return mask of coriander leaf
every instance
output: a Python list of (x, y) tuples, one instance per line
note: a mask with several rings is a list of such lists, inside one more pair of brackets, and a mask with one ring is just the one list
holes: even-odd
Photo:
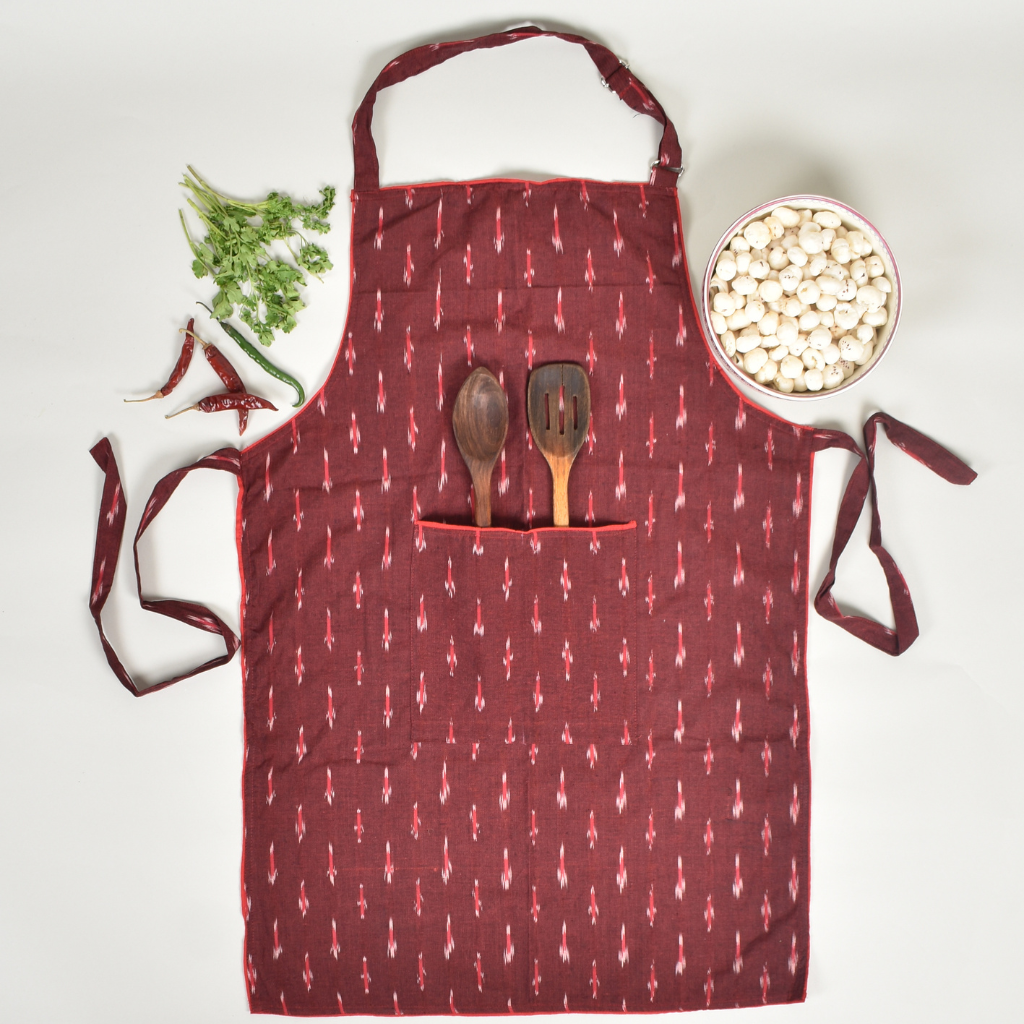
[[(294, 225), (297, 220), (305, 230), (323, 234), (330, 230), (327, 218), (335, 203), (336, 191), (332, 185), (321, 188), (319, 204), (302, 204), (279, 192), (270, 192), (262, 202), (247, 203), (224, 196), (211, 187), (190, 167), (181, 184), (188, 191), (187, 201), (208, 232), (200, 243), (193, 242), (182, 215), (182, 225), (193, 255), (192, 269), (197, 278), (212, 276), (219, 289), (214, 300), (214, 315), (223, 320), (237, 307), (242, 321), (249, 326), (262, 344), (270, 345), (275, 331), (290, 332), (296, 325), (295, 315), (305, 306), (299, 291), (306, 283), (305, 272), (318, 276), (333, 267), (325, 249), (305, 239)], [(270, 255), (270, 245), (275, 241), (283, 241), (294, 257), (295, 265)]]

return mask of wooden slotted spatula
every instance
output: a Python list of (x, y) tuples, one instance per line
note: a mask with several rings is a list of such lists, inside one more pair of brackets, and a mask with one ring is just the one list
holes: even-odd
[(548, 462), (553, 478), (553, 525), (564, 527), (569, 525), (567, 482), (571, 466), (588, 433), (591, 404), (589, 385), (586, 374), (580, 365), (572, 363), (553, 363), (539, 367), (531, 373), (528, 383), (528, 421), (535, 443)]

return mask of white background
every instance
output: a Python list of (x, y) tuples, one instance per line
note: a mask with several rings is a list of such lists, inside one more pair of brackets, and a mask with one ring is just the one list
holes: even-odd
[[(337, 269), (308, 288), (299, 327), (272, 350), (314, 393), (334, 357), (347, 306), (351, 118), (366, 88), (388, 59), (423, 42), (481, 34), (528, 21), (594, 37), (628, 60), (677, 124), (687, 169), (679, 185), (691, 274), (696, 280), (721, 232), (748, 207), (791, 192), (825, 193), (852, 204), (882, 229), (902, 267), (904, 318), (887, 359), (853, 392), (804, 406), (778, 400), (775, 412), (853, 433), (879, 407), (946, 444), (980, 473), (971, 488), (952, 487), (882, 441), (878, 469), (885, 539), (911, 584), (921, 624), (921, 639), (898, 660), (875, 651), (811, 613), (809, 646), (813, 782), (811, 952), (807, 1003), (760, 1012), (760, 1021), (1009, 1020), (1020, 1002), (1022, 801), (1021, 538), (1022, 111), (1024, 16), (1018, 2), (669, 2), (412, 3), (35, 1), (0, 8), (0, 225), (2, 482), (0, 524), (0, 1020), (219, 1022), (246, 1018), (239, 905), (241, 697), (239, 661), (141, 700), (130, 698), (107, 668), (86, 606), (101, 478), (87, 451), (103, 434), (111, 436), (129, 499), (127, 542), (105, 621), (129, 668), (149, 681), (213, 655), (213, 639), (138, 609), (127, 543), (152, 484), (166, 472), (237, 438), (228, 417), (162, 416), (210, 392), (215, 380), (202, 360), (163, 403), (122, 404), (157, 387), (177, 356), (178, 328), (213, 288), (193, 278), (177, 217), (186, 162), (228, 193), (257, 198), (274, 187), (306, 200), (332, 182), (341, 197), (327, 241)], [(375, 125), (384, 183), (500, 175), (644, 179), (656, 149), (656, 130), (602, 89), (584, 51), (555, 41), (536, 41), (460, 58), (379, 98)], [(147, 592), (203, 600), (238, 628), (232, 478), (210, 473), (191, 476), (142, 546)], [(862, 524), (842, 564), (837, 594), (844, 605), (890, 621), (883, 584)], [(811, 590), (821, 581), (848, 456), (833, 452), (816, 460)], [(259, 379), (282, 413), (253, 413), (251, 439), (287, 418), (289, 391)], [(258, 373), (235, 360), (254, 387)]]

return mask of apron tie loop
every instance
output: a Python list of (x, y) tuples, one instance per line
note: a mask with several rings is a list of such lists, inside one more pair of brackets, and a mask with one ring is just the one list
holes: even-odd
[(127, 508), (115, 456), (108, 439), (103, 437), (89, 452), (106, 476), (98, 521), (89, 606), (109, 665), (122, 684), (135, 696), (151, 693), (196, 674), (227, 663), (239, 647), (239, 639), (226, 623), (206, 607), (195, 603), (177, 600), (152, 600), (143, 596), (138, 551), (139, 540), (170, 498), (181, 481), (193, 470), (203, 468), (225, 470), (241, 477), (240, 453), (234, 448), (225, 448), (164, 476), (156, 485), (146, 505), (133, 544), (135, 570), (140, 603), (143, 609), (161, 614), (208, 632), (220, 634), (224, 640), (226, 652), (187, 672), (149, 686), (140, 687), (126, 670), (105, 634), (102, 625), (102, 611), (111, 591), (125, 525)]
[[(952, 484), (967, 485), (978, 475), (949, 451), (911, 427), (880, 411), (869, 418), (864, 426), (865, 452), (844, 432), (831, 430), (814, 430), (814, 451), (837, 447), (856, 453), (860, 458), (847, 485), (840, 506), (828, 570), (814, 600), (814, 606), (820, 615), (880, 650), (894, 656), (904, 653), (920, 633), (909, 588), (895, 561), (882, 545), (880, 518), (874, 474), (875, 450), (878, 424), (885, 427), (887, 436), (893, 444)], [(858, 520), (869, 490), (872, 498), (872, 513), (869, 546), (881, 565), (886, 578), (894, 620), (894, 630), (863, 616), (842, 614), (832, 593), (838, 560), (847, 545)]]

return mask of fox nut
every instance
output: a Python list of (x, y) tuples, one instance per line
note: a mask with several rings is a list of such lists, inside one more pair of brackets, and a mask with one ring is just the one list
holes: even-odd
[(843, 371), (837, 362), (826, 367), (822, 374), (823, 386), (826, 390), (830, 390), (843, 382), (844, 378)]
[(744, 355), (760, 345), (761, 341), (761, 337), (756, 327), (748, 325), (735, 338), (735, 346), (736, 350), (739, 354)]
[(822, 237), (822, 233), (820, 227), (815, 230), (809, 230), (811, 224), (803, 226), (799, 234), (799, 243), (804, 252), (811, 256), (821, 253), (824, 247)]
[(779, 322), (779, 314), (774, 312), (767, 312), (761, 317), (757, 323), (758, 329), (761, 335), (766, 337), (775, 335)]
[(858, 256), (865, 257), (871, 254), (873, 250), (872, 244), (860, 230), (850, 230), (847, 235), (847, 240), (853, 252)]
[(779, 321), (775, 334), (780, 344), (789, 346), (788, 345), (795, 340), (798, 334), (798, 324), (791, 319), (783, 318)]
[(843, 237), (837, 237), (833, 242), (830, 251), (833, 258), (838, 264), (846, 264), (850, 262), (853, 254), (847, 239)]
[(796, 227), (800, 222), (800, 214), (788, 207), (784, 206), (779, 206), (773, 210), (772, 214), (774, 218), (778, 219), (783, 226), (787, 229)]
[(872, 343), (868, 342), (862, 346), (862, 353), (860, 357), (852, 362), (857, 366), (862, 366), (869, 362), (872, 357), (874, 351), (874, 347)]
[(808, 262), (808, 253), (798, 244), (796, 244), (787, 249), (787, 255), (791, 264), (797, 267), (804, 267)]
[(880, 289), (870, 284), (859, 287), (857, 293), (857, 300), (864, 308), (869, 313), (880, 309), (884, 306), (886, 299), (886, 294)]
[(843, 301), (838, 303), (833, 313), (836, 325), (846, 331), (853, 330), (858, 324), (860, 320), (860, 311), (855, 307), (851, 305), (849, 301)]
[(809, 347), (801, 354), (801, 358), (806, 369), (823, 369), (825, 365), (825, 360), (820, 350), (815, 349)]
[(812, 349), (820, 351), (825, 349), (832, 341), (830, 330), (823, 326), (819, 326), (810, 331), (808, 338), (809, 345)]
[(842, 359), (854, 363), (862, 356), (864, 345), (853, 335), (845, 335), (839, 340), (838, 345), (839, 351)]
[(786, 356), (781, 360), (780, 367), (780, 373), (785, 377), (794, 380), (800, 376), (805, 370), (804, 364), (799, 358), (791, 354)]
[(828, 266), (829, 260), (823, 253), (816, 253), (808, 259), (807, 269), (804, 274), (805, 279), (810, 278), (816, 278), (822, 274)]
[(806, 370), (804, 377), (807, 391), (816, 392), (821, 390), (823, 386), (823, 375), (820, 369), (815, 368)]
[(847, 278), (842, 281), (840, 289), (836, 294), (837, 299), (842, 302), (852, 302), (856, 297), (858, 286), (856, 282), (851, 278)]
[(744, 307), (744, 311), (752, 323), (758, 323), (766, 314), (766, 308), (764, 303), (754, 293), (748, 299)]
[(743, 358), (743, 367), (748, 374), (755, 375), (765, 364), (768, 360), (768, 354), (763, 348), (757, 347), (747, 351)]
[(773, 238), (771, 228), (762, 221), (754, 221), (746, 226), (743, 230), (743, 236), (753, 249), (764, 249)]
[(875, 328), (867, 324), (859, 324), (856, 329), (855, 334), (858, 340), (864, 345), (870, 345), (874, 342), (876, 334)]
[(797, 288), (797, 296), (801, 302), (810, 305), (816, 303), (821, 294), (819, 286), (814, 280), (804, 280)]
[(723, 291), (716, 293), (712, 301), (712, 307), (714, 312), (719, 314), (724, 317), (730, 316), (736, 310), (736, 302), (732, 293)]
[(884, 274), (884, 265), (879, 255), (868, 256), (864, 261), (867, 274), (871, 280)]
[(793, 294), (803, 280), (803, 274), (801, 268), (791, 264), (782, 269), (779, 273), (779, 283), (783, 291), (787, 294)]
[(723, 281), (730, 281), (737, 275), (737, 268), (735, 256), (732, 252), (728, 250), (721, 255), (716, 265), (716, 275)]
[(787, 346), (791, 354), (800, 358), (808, 347), (807, 334), (799, 333), (796, 338), (787, 344)]
[(821, 293), (836, 296), (842, 286), (842, 282), (833, 276), (823, 272), (815, 281)]

